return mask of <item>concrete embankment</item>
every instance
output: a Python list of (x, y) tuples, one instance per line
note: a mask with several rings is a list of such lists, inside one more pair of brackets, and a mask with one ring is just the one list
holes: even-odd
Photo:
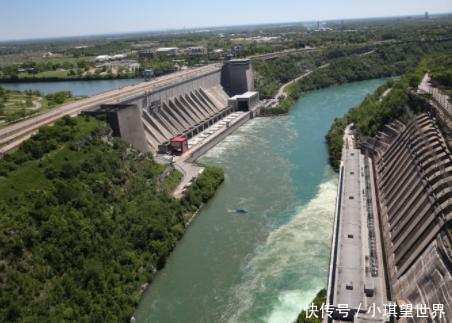
[(251, 114), (250, 112), (246, 112), (235, 120), (232, 121), (229, 126), (226, 126), (215, 133), (203, 144), (196, 147), (194, 149), (186, 160), (186, 162), (194, 162), (203, 155), (220, 142), (226, 137), (250, 119)]
[(189, 151), (175, 160), (175, 167), (183, 174), (183, 178), (173, 193), (174, 198), (179, 198), (183, 197), (186, 188), (203, 172), (203, 168), (195, 163), (197, 160), (225, 138), (236, 130), (251, 118), (251, 112), (248, 111), (241, 114), (236, 118), (219, 128), (202, 142), (191, 147)]

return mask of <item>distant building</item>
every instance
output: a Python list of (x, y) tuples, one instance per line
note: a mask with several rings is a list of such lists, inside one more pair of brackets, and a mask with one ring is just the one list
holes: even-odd
[(145, 69), (143, 72), (143, 78), (144, 76), (145, 80), (150, 80), (153, 76), (154, 78), (154, 70), (152, 69)]
[(224, 50), (222, 49), (216, 49), (211, 52), (211, 56), (216, 58), (220, 58), (224, 56)]
[(138, 52), (138, 58), (141, 60), (146, 60), (153, 59), (155, 56), (155, 52), (153, 50), (147, 49), (146, 50), (142, 50)]
[(426, 10), (425, 15), (425, 19), (429, 19), (429, 14)]
[(43, 58), (47, 58), (55, 56), (56, 55), (51, 52), (46, 52), (48, 53), (43, 54)]
[(104, 62), (109, 61), (113, 58), (109, 55), (100, 55), (96, 57), (95, 60), (97, 62)]
[(236, 56), (244, 51), (244, 46), (240, 44), (238, 45), (236, 45), (231, 48), (231, 54), (234, 56)]
[(231, 39), (232, 42), (251, 42), (260, 43), (273, 42), (280, 41), (282, 37), (278, 36), (255, 36), (253, 37), (243, 37)]
[(127, 54), (116, 54), (118, 55), (113, 55), (111, 58), (111, 60), (122, 60), (126, 58), (127, 58)]
[(163, 48), (158, 48), (156, 52), (158, 56), (176, 56), (178, 53), (178, 48), (176, 47), (161, 47)]
[(17, 71), (19, 73), (29, 73), (36, 74), (38, 72), (36, 68), (32, 67), (28, 67), (30, 68), (18, 68)]
[(207, 54), (207, 50), (205, 47), (199, 46), (195, 46), (197, 47), (188, 47), (186, 50), (187, 54), (190, 56), (198, 56), (205, 55)]
[(139, 63), (135, 61), (128, 61), (127, 64), (127, 68), (128, 66), (129, 70), (134, 71), (138, 70), (141, 66), (140, 63)]
[(239, 95), (236, 95), (228, 99), (228, 105), (232, 107), (233, 107), (234, 110), (246, 111), (250, 111), (251, 110), (257, 105), (259, 101), (259, 97), (258, 92), (253, 91), (249, 91)]

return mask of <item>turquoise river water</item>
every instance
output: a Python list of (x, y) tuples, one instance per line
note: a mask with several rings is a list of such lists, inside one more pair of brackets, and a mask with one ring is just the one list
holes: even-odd
[[(309, 303), (318, 291), (326, 286), (333, 213), (336, 195), (337, 178), (328, 165), (326, 148), (324, 138), (333, 120), (361, 102), (365, 96), (382, 84), (385, 80), (370, 80), (312, 92), (300, 99), (289, 115), (273, 118), (256, 118), (247, 123), (206, 154), (199, 162), (224, 167), (226, 180), (215, 196), (194, 221), (162, 270), (146, 292), (136, 313), (137, 322), (292, 322), (303, 307)], [(235, 214), (237, 207), (248, 210), (247, 214)]]

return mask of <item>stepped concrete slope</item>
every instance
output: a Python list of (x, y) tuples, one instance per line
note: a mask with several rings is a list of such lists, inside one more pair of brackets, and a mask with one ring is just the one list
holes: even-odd
[(431, 308), (435, 304), (443, 304), (448, 315), (452, 315), (451, 236), (450, 228), (452, 215), (452, 159), (447, 143), (432, 117), (422, 113), (406, 126), (399, 124), (386, 129), (372, 147), (380, 206), (380, 213), (383, 231), (390, 288), (392, 296), (398, 303), (425, 304)]
[[(234, 107), (228, 105), (228, 99), (232, 96), (254, 90), (253, 72), (249, 60), (233, 60), (220, 64), (213, 64), (205, 66), (181, 71), (146, 82), (101, 94), (60, 107), (41, 115), (11, 125), (0, 130), (0, 156), (17, 146), (44, 125), (51, 124), (63, 116), (75, 116), (83, 112), (96, 112), (101, 106), (104, 111), (108, 111), (108, 105), (112, 106), (112, 110), (119, 111), (119, 107), (131, 110), (135, 106), (138, 112), (123, 112), (115, 119), (116, 125), (120, 125), (121, 129), (118, 133), (127, 134), (126, 139), (137, 148), (141, 150), (156, 152), (167, 147), (170, 139), (178, 135), (185, 135), (189, 138), (222, 119), (233, 111)], [(141, 115), (142, 125), (137, 125), (136, 113)], [(143, 138), (148, 146), (144, 149), (142, 143)]]
[[(384, 304), (393, 303), (400, 309), (413, 308), (413, 322), (427, 321), (425, 315), (438, 322), (449, 322), (452, 315), (452, 221), (452, 161), (447, 138), (450, 130), (433, 107), (405, 124), (398, 121), (389, 124), (373, 138), (360, 143), (354, 140), (352, 125), (348, 126), (345, 133), (333, 236), (327, 299), (332, 308), (332, 315), (325, 321), (379, 322), (397, 318), (396, 310), (389, 312), (386, 306), (386, 315), (368, 315), (371, 304), (384, 311)], [(416, 306), (427, 307), (426, 313), (416, 311)], [(405, 311), (401, 319), (404, 323), (410, 315)], [(340, 308), (347, 303), (348, 309)]]

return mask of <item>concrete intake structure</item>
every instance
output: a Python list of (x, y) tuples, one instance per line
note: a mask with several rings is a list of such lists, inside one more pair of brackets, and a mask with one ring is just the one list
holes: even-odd
[(131, 144), (135, 145), (137, 149), (143, 150), (141, 144), (135, 144), (142, 140), (136, 136), (143, 136), (148, 146), (145, 150), (149, 150), (154, 153), (165, 148), (172, 137), (183, 134), (189, 137), (203, 130), (232, 112), (232, 108), (228, 104), (229, 97), (254, 90), (252, 67), (249, 60), (233, 60), (220, 64), (213, 64), (181, 71), (167, 75), (145, 82), (100, 94), (92, 97), (61, 106), (50, 111), (0, 129), (0, 156), (17, 147), (25, 140), (38, 131), (41, 126), (51, 124), (64, 116), (75, 116), (86, 111), (94, 111), (102, 108), (105, 112), (108, 106), (125, 116), (124, 111), (117, 107), (125, 105), (135, 105), (140, 112), (144, 131), (140, 132), (141, 125), (137, 126), (135, 118), (117, 118), (122, 120), (119, 133), (128, 135), (125, 139)]
[[(141, 96), (127, 100), (121, 104), (135, 105), (141, 113), (141, 121), (139, 125), (135, 119), (129, 123), (125, 122), (120, 124), (121, 132), (129, 135), (122, 138), (140, 150), (165, 153), (170, 149), (170, 140), (177, 136), (184, 136), (190, 138), (206, 129), (236, 110), (238, 108), (229, 102), (229, 94), (254, 93), (248, 91), (253, 90), (253, 84), (250, 60), (241, 60), (237, 62), (233, 60), (225, 63), (222, 67), (218, 65), (212, 68), (200, 71), (190, 79), (177, 80), (151, 91), (145, 93)], [(256, 104), (254, 95), (250, 95), (245, 108), (249, 109), (252, 104)], [(149, 149), (142, 149), (142, 145), (135, 144), (142, 141), (139, 137), (144, 137)], [(124, 111), (116, 108), (114, 103), (111, 108), (119, 113), (124, 113)], [(142, 132), (129, 130), (125, 128), (143, 128)]]

